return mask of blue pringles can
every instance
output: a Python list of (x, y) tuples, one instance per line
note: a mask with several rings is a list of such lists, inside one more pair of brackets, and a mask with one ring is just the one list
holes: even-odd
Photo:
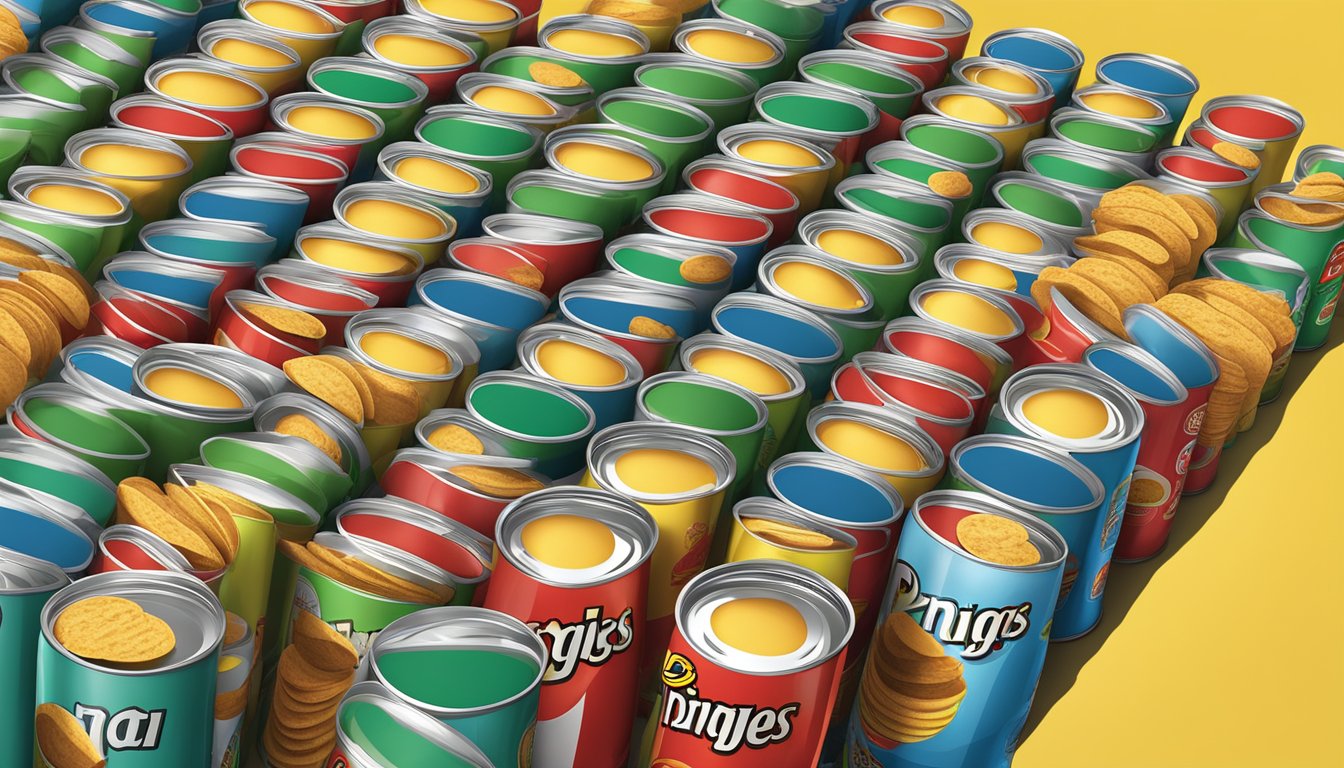
[(733, 293), (724, 298), (712, 311), (711, 320), (714, 329), (724, 335), (776, 351), (795, 362), (801, 370), (812, 399), (817, 402), (828, 392), (831, 375), (838, 364), (842, 349), (841, 339), (820, 316), (806, 309), (769, 295), (748, 293)]
[(1010, 435), (978, 435), (963, 440), (951, 450), (944, 485), (952, 489), (978, 491), (1042, 520), (1061, 533), (1068, 547), (1055, 619), (1060, 623), (1055, 634), (1056, 639), (1066, 639), (1063, 628), (1077, 621), (1073, 616), (1086, 608), (1086, 590), (1072, 590), (1080, 571), (1080, 557), (1090, 553), (1104, 523), (1105, 489), (1096, 474), (1068, 455), (1037, 439)]
[(184, 217), (201, 221), (219, 221), (247, 225), (257, 228), (274, 239), (271, 254), (267, 260), (272, 261), (289, 253), (293, 245), (294, 238), (306, 215), (310, 200), (306, 192), (275, 182), (243, 176), (228, 175), (206, 179), (185, 190), (179, 201), (179, 207)]
[(1199, 87), (1199, 81), (1189, 69), (1178, 62), (1158, 55), (1145, 53), (1117, 53), (1105, 57), (1096, 63), (1095, 72), (1097, 81), (1115, 86), (1142, 95), (1160, 102), (1171, 115), (1171, 133), (1164, 138), (1169, 142), (1177, 127), (1182, 124), (1187, 111)]
[(1035, 517), (977, 492), (937, 489), (920, 497), (902, 527), (893, 571), (848, 728), (844, 764), (850, 768), (942, 768), (946, 766), (1009, 766), (1044, 664), (1067, 548), (1060, 533)]
[(1038, 73), (1051, 85), (1055, 95), (1055, 108), (1067, 105), (1078, 78), (1084, 59), (1081, 49), (1066, 37), (1050, 30), (1034, 28), (1017, 28), (997, 32), (986, 38), (981, 48), (981, 54), (987, 57), (1014, 62)]
[(1102, 598), (1111, 558), (1118, 536), (1145, 421), (1141, 406), (1130, 394), (1099, 373), (1079, 363), (1034, 365), (1014, 375), (1004, 385), (984, 431), (991, 434), (1017, 434), (1039, 439), (1073, 457), (1099, 477), (1106, 493), (1099, 524), (1085, 551), (1074, 551), (1078, 561), (1077, 585), (1067, 613), (1058, 617), (1057, 639), (1072, 639), (1088, 633), (1101, 618)]

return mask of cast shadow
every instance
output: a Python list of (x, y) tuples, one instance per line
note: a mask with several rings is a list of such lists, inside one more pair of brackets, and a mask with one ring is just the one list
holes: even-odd
[(1277, 432), (1287, 404), (1302, 383), (1328, 352), (1344, 343), (1344, 331), (1336, 324), (1323, 347), (1310, 352), (1296, 353), (1292, 359), (1282, 392), (1274, 402), (1260, 408), (1253, 428), (1239, 436), (1235, 444), (1224, 451), (1217, 479), (1210, 489), (1201, 494), (1183, 498), (1176, 513), (1167, 547), (1155, 557), (1139, 563), (1113, 564), (1106, 587), (1102, 619), (1092, 632), (1076, 640), (1052, 643), (1022, 739), (1028, 738), (1045, 716), (1073, 685), (1081, 669), (1102, 647), (1157, 571), (1197, 533), (1221, 504), (1233, 482), (1254, 456)]

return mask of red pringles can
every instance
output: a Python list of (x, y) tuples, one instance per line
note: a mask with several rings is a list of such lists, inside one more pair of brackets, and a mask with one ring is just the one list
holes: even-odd
[(952, 373), (976, 411), (978, 425), (982, 422), (999, 388), (1012, 369), (1012, 358), (996, 345), (969, 334), (960, 333), (919, 317), (900, 317), (888, 323), (881, 338), (881, 348), (886, 352), (923, 361)]
[(681, 177), (688, 190), (720, 198), (748, 208), (769, 220), (774, 228), (766, 247), (774, 248), (787, 242), (793, 233), (799, 217), (799, 201), (796, 195), (786, 187), (773, 181), (758, 173), (745, 163), (720, 155), (708, 155), (688, 164)]
[(233, 72), (208, 60), (182, 57), (163, 60), (150, 66), (145, 73), (145, 84), (151, 92), (170, 102), (182, 105), (216, 120), (229, 127), (235, 136), (246, 136), (261, 130), (266, 120), (269, 95), (260, 85), (239, 77)]
[(295, 143), (267, 140), (235, 143), (230, 153), (230, 161), (233, 171), (242, 176), (277, 182), (306, 193), (310, 199), (304, 223), (311, 223), (329, 218), (336, 193), (345, 182), (350, 169), (339, 160), (316, 150), (297, 148)]
[[(1199, 387), (1188, 389), (1173, 372), (1156, 357), (1139, 346), (1118, 340), (1106, 340), (1094, 344), (1084, 353), (1082, 362), (1116, 382), (1138, 401), (1144, 412), (1145, 420), (1135, 470), (1131, 479), (1121, 531), (1113, 558), (1123, 561), (1138, 561), (1154, 556), (1165, 546), (1184, 484), (1214, 379)], [(1211, 354), (1206, 360), (1209, 371), (1217, 368)]]
[(965, 54), (973, 23), (971, 16), (963, 7), (949, 0), (879, 0), (871, 5), (864, 16), (889, 25), (904, 34), (934, 41), (944, 46), (948, 51), (949, 59), (955, 63)]
[(778, 561), (750, 560), (722, 565), (704, 572), (686, 586), (676, 604), (676, 627), (663, 662), (661, 699), (650, 727), (655, 728), (649, 758), (643, 763), (653, 768), (767, 768), (816, 765), (839, 687), (846, 646), (854, 628), (854, 610), (845, 594), (825, 578), (796, 564)]
[(919, 284), (910, 292), (909, 303), (911, 313), (945, 328), (990, 342), (1007, 352), (1010, 357), (1016, 358), (1024, 343), (1025, 324), (1013, 306), (1001, 296), (982, 286), (935, 278)]
[(845, 29), (842, 47), (855, 49), (873, 55), (877, 58), (892, 63), (919, 79), (925, 89), (935, 88), (942, 82), (949, 68), (949, 50), (942, 44), (926, 37), (905, 34), (895, 26), (882, 22), (856, 22)]
[(500, 213), (485, 217), (481, 225), (483, 233), (544, 260), (547, 265), (545, 288), (549, 291), (555, 291), (592, 271), (602, 254), (603, 236), (601, 228), (586, 222), (526, 213)]
[(517, 617), (535, 630), (547, 647), (550, 659), (543, 676), (532, 763), (538, 768), (617, 768), (626, 764), (634, 718), (649, 578), (649, 559), (657, 542), (658, 528), (649, 514), (635, 503), (603, 490), (578, 487), (553, 487), (524, 496), (507, 507), (497, 520), (495, 559), (483, 606)]

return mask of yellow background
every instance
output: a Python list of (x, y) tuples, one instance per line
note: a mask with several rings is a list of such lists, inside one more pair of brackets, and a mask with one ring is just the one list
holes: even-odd
[[(1338, 487), (1344, 475), (1339, 439), (1344, 427), (1339, 396), (1344, 388), (1344, 350), (1336, 349), (1344, 333), (1338, 321), (1325, 350), (1295, 355), (1282, 398), (1261, 410), (1256, 424), (1224, 456), (1220, 477), (1211, 491), (1182, 501), (1168, 549), (1151, 562), (1112, 568), (1102, 624), (1084, 639), (1053, 645), (1016, 768), (1067, 766), (1337, 766), (1344, 749), (1344, 658), (1338, 647), (1344, 631), (1344, 511)], [(1336, 83), (1340, 68), (1337, 41), (1326, 29), (1341, 29), (1339, 0), (961, 0), (976, 22), (968, 54), (976, 54), (985, 35), (1009, 27), (1045, 27), (1076, 41), (1086, 56), (1081, 83), (1092, 82), (1092, 65), (1106, 54), (1124, 51), (1156, 52), (1186, 64), (1202, 82), (1188, 119), (1208, 97), (1230, 94), (1267, 94), (1296, 106), (1307, 120), (1299, 148), (1318, 143), (1344, 144), (1344, 94)]]

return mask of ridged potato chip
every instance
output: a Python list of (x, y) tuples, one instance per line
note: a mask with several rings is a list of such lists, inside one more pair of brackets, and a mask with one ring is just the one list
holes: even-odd
[(328, 358), (333, 356), (309, 356), (295, 358), (284, 362), (282, 367), (287, 376), (298, 386), (329, 405), (358, 425), (366, 419), (361, 395), (355, 384), (349, 379), (338, 364), (332, 364)]
[(1189, 239), (1194, 239), (1198, 233), (1195, 223), (1184, 209), (1166, 195), (1154, 189), (1141, 185), (1131, 184), (1104, 194), (1097, 205), (1101, 208), (1122, 207), (1136, 208), (1149, 211), (1169, 220)]
[(85, 730), (82, 722), (68, 711), (56, 704), (47, 702), (38, 705), (35, 712), (35, 732), (37, 745), (45, 761), (56, 768), (105, 768), (106, 760), (101, 756)]
[(1099, 234), (1077, 237), (1074, 241), (1075, 246), (1089, 254), (1106, 253), (1133, 259), (1145, 265), (1168, 283), (1175, 274), (1175, 265), (1169, 252), (1156, 240), (1138, 233), (1121, 230), (1114, 230)]
[(1096, 230), (1100, 234), (1111, 231), (1120, 230), (1138, 233), (1156, 241), (1171, 255), (1175, 272), (1178, 273), (1188, 265), (1192, 258), (1191, 241), (1184, 232), (1168, 219), (1149, 210), (1118, 206), (1116, 207), (1095, 209), (1092, 215)]
[(125, 598), (110, 596), (95, 596), (77, 601), (64, 608), (56, 618), (52, 630), (57, 641), (70, 652), (82, 658), (121, 664), (145, 664), (161, 659), (175, 649), (176, 641), (172, 628), (160, 618), (146, 612), (138, 603)]

